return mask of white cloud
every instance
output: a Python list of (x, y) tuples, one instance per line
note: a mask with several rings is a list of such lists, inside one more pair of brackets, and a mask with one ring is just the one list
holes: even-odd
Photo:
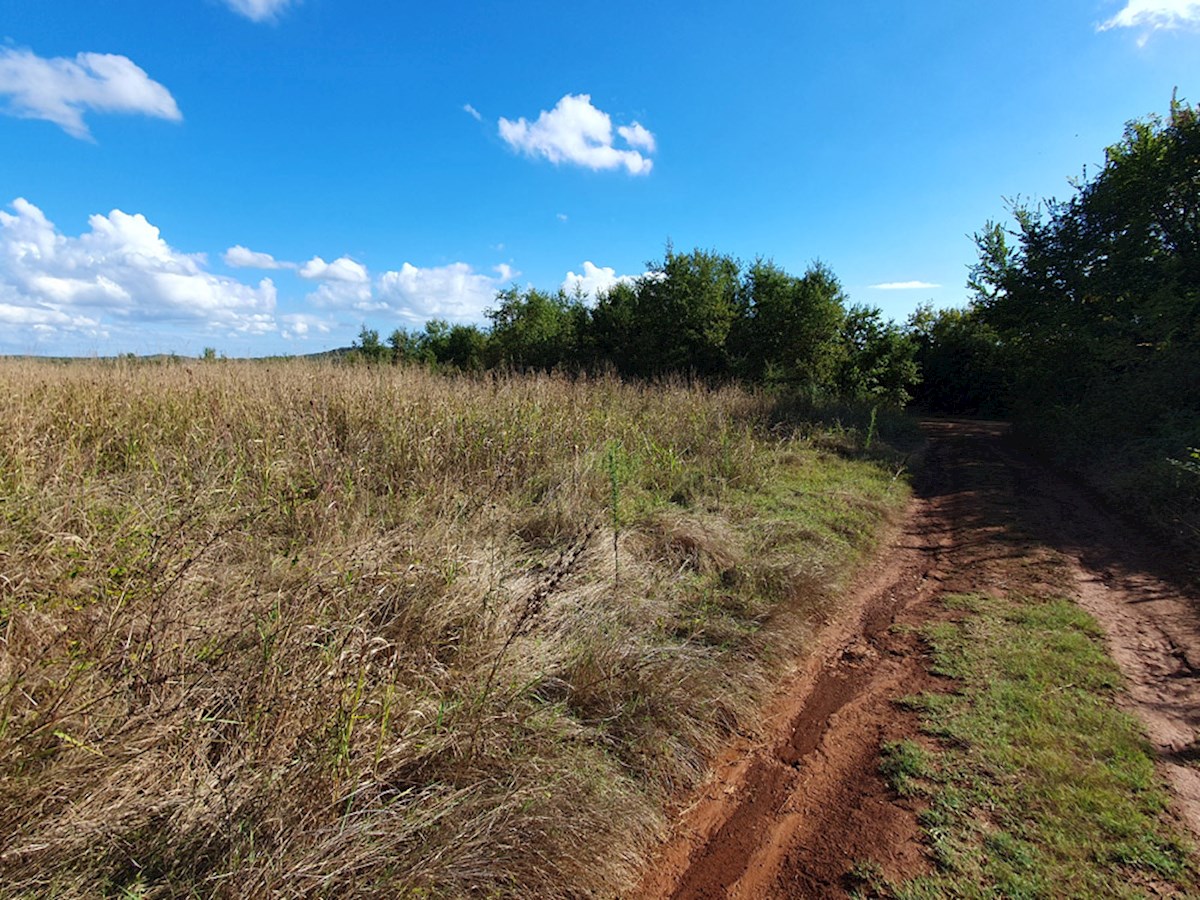
[(369, 281), (369, 276), (366, 268), (361, 264), (345, 256), (339, 258), (330, 263), (326, 263), (324, 259), (319, 256), (315, 256), (299, 268), (299, 275), (305, 279), (316, 280), (342, 282), (350, 284), (362, 284)]
[(293, 4), (293, 0), (225, 0), (226, 4), (235, 12), (253, 21), (257, 22), (272, 21), (289, 6)]
[[(458, 262), (438, 267), (418, 267), (406, 262), (399, 270), (387, 271), (373, 280), (364, 266), (346, 257), (327, 263), (320, 257), (315, 257), (299, 269), (301, 277), (322, 281), (306, 298), (313, 307), (326, 310), (351, 310), (361, 314), (379, 314), (415, 321), (423, 321), (433, 317), (476, 322), (493, 302), (497, 292), (518, 273), (504, 263), (494, 268), (494, 275), (477, 272), (466, 262)], [(302, 332), (290, 327), (293, 336)]]
[(623, 167), (632, 175), (645, 175), (651, 171), (654, 162), (639, 151), (654, 152), (655, 137), (639, 123), (620, 127), (617, 133), (632, 149), (614, 147), (612, 120), (609, 115), (592, 105), (590, 94), (565, 95), (551, 111), (542, 111), (536, 121), (531, 123), (523, 117), (513, 122), (503, 117), (499, 121), (499, 134), (511, 147), (532, 157), (542, 157), (556, 164), (566, 162), (596, 170), (607, 170)]
[(658, 147), (654, 135), (639, 123), (635, 121), (631, 126), (621, 126), (616, 130), (629, 146), (644, 150), (648, 153), (654, 153)]
[(7, 113), (18, 117), (46, 120), (58, 125), (75, 138), (90, 139), (90, 131), (82, 118), (85, 112), (141, 114), (176, 121), (182, 120), (181, 112), (169, 91), (126, 57), (112, 54), (80, 53), (73, 59), (61, 58), (47, 59), (36, 56), (30, 50), (0, 49), (0, 96), (8, 96)]
[(332, 333), (337, 323), (329, 319), (324, 319), (305, 313), (292, 314), (282, 315), (278, 319), (282, 327), (281, 336), (287, 340), (306, 340), (312, 333), (327, 334)]
[(482, 116), (472, 105), (468, 103), (461, 108), (477, 121), (482, 121)]
[(433, 317), (464, 321), (476, 321), (482, 318), (484, 311), (493, 304), (496, 293), (519, 274), (507, 265), (496, 266), (494, 276), (476, 272), (468, 263), (458, 262), (439, 267), (420, 268), (405, 262), (399, 271), (388, 271), (378, 279), (375, 292), (376, 308), (413, 321), (423, 321)]
[(179, 253), (163, 240), (158, 229), (140, 214), (130, 215), (119, 210), (89, 217), (90, 230), (75, 238), (62, 234), (38, 207), (19, 197), (10, 205), (14, 213), (0, 212), (0, 321), (32, 329), (36, 333), (103, 335), (111, 325), (135, 326), (145, 322), (185, 324), (235, 333), (260, 334), (275, 331), (276, 288), (269, 278), (252, 285), (205, 271), (203, 255)]
[[(99, 330), (100, 324), (97, 319), (78, 315), (72, 315), (53, 309), (32, 307), (0, 301), (0, 323), (13, 328), (29, 327), (40, 332), (64, 330), (85, 332), (91, 334)], [(0, 298), (6, 296), (11, 289), (7, 286), (0, 286)]]
[(617, 283), (626, 283), (633, 284), (636, 280), (636, 276), (626, 275), (618, 276), (614, 268), (610, 267), (598, 267), (590, 261), (584, 261), (582, 275), (569, 270), (561, 286), (562, 290), (571, 297), (578, 291), (588, 297), (596, 298), (601, 292), (609, 290)]
[(297, 268), (296, 264), (275, 259), (271, 254), (253, 251), (241, 245), (235, 245), (223, 253), (223, 259), (227, 266), (238, 268), (252, 268), (272, 270)]
[[(305, 310), (279, 310), (275, 283), (269, 277), (251, 283), (209, 271), (205, 254), (183, 252), (171, 246), (146, 216), (118, 211), (91, 216), (82, 235), (65, 235), (39, 208), (20, 197), (0, 213), (0, 350), (26, 353), (37, 347), (94, 351), (102, 340), (123, 350), (138, 342), (210, 341), (214, 336), (249, 337), (274, 334), (289, 342), (341, 334), (344, 313), (353, 311), (355, 323), (377, 317), (419, 323), (434, 317), (467, 322), (479, 322), (499, 291), (520, 274), (504, 263), (481, 273), (465, 262), (422, 268), (409, 263), (375, 277), (363, 265), (343, 256), (330, 262), (315, 256), (302, 267), (236, 244), (222, 255), (228, 265), (293, 270), (313, 281)], [(599, 283), (615, 276), (588, 263), (583, 271)]]
[(1153, 30), (1174, 28), (1190, 24), (1200, 24), (1200, 0), (1128, 0), (1124, 8), (1110, 19), (1098, 26), (1098, 30), (1103, 31), (1118, 27), (1145, 27)]
[(341, 280), (330, 280), (322, 283), (312, 292), (306, 298), (309, 303), (319, 308), (330, 309), (353, 309), (363, 311), (372, 311), (382, 307), (374, 300), (372, 286), (368, 281), (352, 282)]
[(914, 280), (915, 281), (891, 282), (869, 285), (870, 289), (879, 290), (908, 290), (931, 289), (941, 288), (940, 284)]
[(564, 213), (557, 213), (556, 218), (561, 222), (565, 223), (569, 220), (569, 216)]

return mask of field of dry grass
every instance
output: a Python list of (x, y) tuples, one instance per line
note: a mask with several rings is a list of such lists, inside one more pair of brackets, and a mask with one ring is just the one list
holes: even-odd
[(896, 461), (852, 431), (817, 429), (766, 397), (735, 390), (528, 377), (445, 378), (414, 369), (338, 367), (310, 362), (149, 365), (0, 360), (0, 896), (573, 896), (616, 893), (627, 884), (672, 795), (695, 782), (711, 752), (750, 716), (772, 679), (834, 611), (838, 590), (908, 495)]

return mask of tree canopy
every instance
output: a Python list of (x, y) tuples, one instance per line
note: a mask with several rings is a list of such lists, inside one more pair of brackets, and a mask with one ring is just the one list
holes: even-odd
[(1015, 231), (1008, 234), (992, 222), (976, 238), (980, 256), (970, 275), (980, 321), (994, 329), (1004, 343), (1006, 361), (1015, 374), (1012, 404), (1028, 411), (1103, 405), (1141, 428), (1200, 396), (1200, 195), (1200, 118), (1195, 107), (1173, 102), (1169, 116), (1129, 123), (1121, 140), (1106, 150), (1104, 166), (1066, 201), (1014, 206)]
[(1174, 510), (1172, 521), (1199, 520), (1196, 483), (1180, 481), (1184, 469), (1167, 463), (1186, 459), (1190, 448), (1200, 444), (1200, 110), (1173, 100), (1168, 114), (1129, 123), (1119, 141), (1106, 149), (1100, 170), (1077, 181), (1068, 200), (1011, 204), (1012, 223), (988, 222), (975, 238), (979, 257), (970, 270), (971, 305), (963, 311), (921, 311), (909, 322), (924, 375), (919, 397), (931, 409), (958, 412), (1007, 411), (1024, 434), (1063, 463), (1094, 474), (1123, 505)]

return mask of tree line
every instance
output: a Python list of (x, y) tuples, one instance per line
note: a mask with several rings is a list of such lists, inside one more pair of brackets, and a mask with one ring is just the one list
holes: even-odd
[(499, 292), (483, 327), (432, 320), (420, 331), (398, 329), (382, 340), (378, 331), (364, 326), (353, 348), (354, 357), (381, 362), (418, 362), (465, 370), (498, 369), (582, 372), (610, 371), (632, 378), (693, 377), (713, 381), (739, 380), (797, 390), (813, 397), (833, 396), (900, 407), (909, 401), (918, 378), (915, 343), (905, 328), (884, 319), (880, 309), (851, 303), (829, 267), (816, 262), (798, 277), (763, 259), (746, 266), (728, 254), (697, 249), (683, 254), (668, 247), (662, 260), (649, 263), (646, 275), (617, 282), (595, 298), (514, 286)]
[(1102, 166), (1075, 182), (1069, 199), (1012, 203), (1008, 222), (989, 222), (975, 237), (978, 257), (969, 274), (970, 304), (961, 310), (920, 310), (908, 324), (923, 377), (915, 399), (930, 411), (1008, 416), (1030, 442), (1065, 465), (1085, 473), (1117, 499), (1165, 521), (1195, 544), (1200, 532), (1200, 479), (1195, 479), (1193, 449), (1200, 445), (1200, 109), (1173, 99), (1168, 114), (1129, 123), (1119, 141), (1106, 149)]

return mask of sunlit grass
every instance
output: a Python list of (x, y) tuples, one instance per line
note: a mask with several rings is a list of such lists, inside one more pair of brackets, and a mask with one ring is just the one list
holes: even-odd
[(546, 897), (613, 893), (627, 883), (670, 795), (694, 783), (712, 752), (734, 729), (745, 727), (780, 661), (802, 652), (847, 577), (907, 495), (885, 448), (861, 460), (862, 434), (816, 427), (769, 397), (737, 390), (539, 377), (442, 378), (417, 369), (339, 367), (305, 362), (150, 365), (0, 363), (0, 859), (0, 896), (459, 895)]
[(883, 770), (899, 793), (924, 797), (930, 805), (922, 819), (938, 872), (881, 892), (901, 898), (984, 897), (1105, 897), (1196, 896), (1198, 885), (1189, 852), (1164, 816), (1168, 796), (1156, 776), (1152, 753), (1135, 720), (1115, 705), (1121, 675), (1103, 650), (1096, 622), (1069, 600), (973, 596), (949, 598), (950, 606), (966, 611), (960, 620), (935, 626), (928, 631), (935, 671), (958, 680), (959, 691), (911, 696), (906, 703), (922, 712), (922, 729), (937, 749), (908, 741), (884, 747)]

